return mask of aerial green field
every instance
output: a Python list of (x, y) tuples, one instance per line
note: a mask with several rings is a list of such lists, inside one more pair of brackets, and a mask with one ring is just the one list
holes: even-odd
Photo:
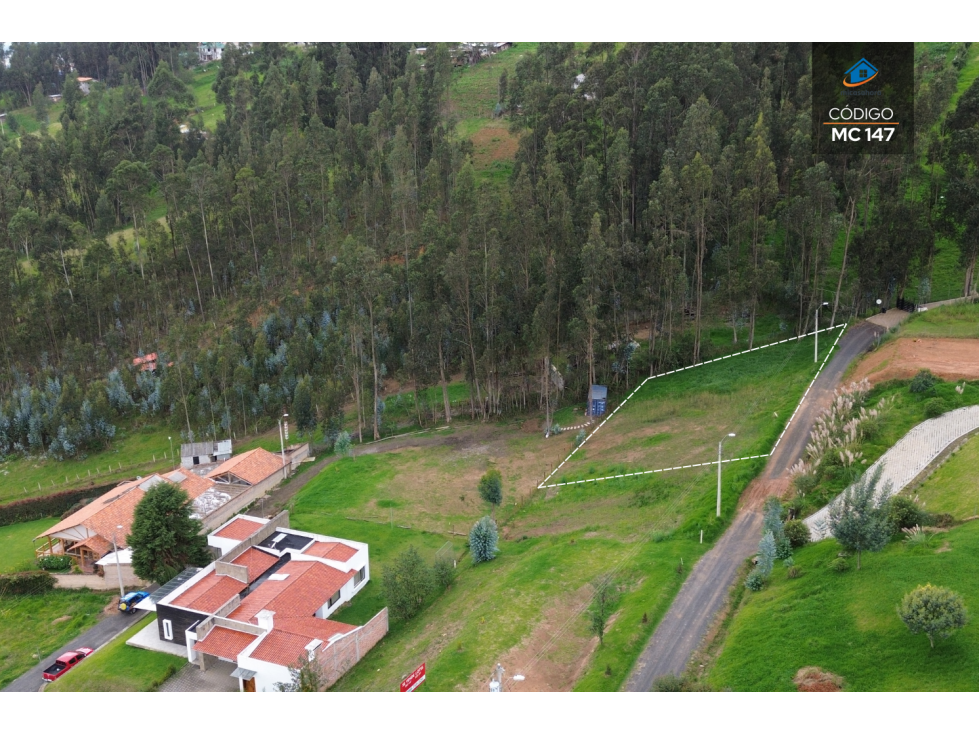
[(912, 314), (910, 318), (899, 327), (898, 336), (940, 338), (946, 337), (967, 338), (979, 338), (979, 302), (953, 304), (923, 312)]
[(826, 567), (841, 549), (833, 538), (801, 549), (795, 553), (796, 564), (802, 571), (800, 578), (788, 579), (784, 568), (776, 567), (769, 586), (758, 593), (747, 592), (708, 680), (714, 688), (738, 691), (795, 691), (792, 678), (801, 667), (816, 666), (844, 677), (844, 691), (975, 691), (979, 686), (979, 625), (974, 621), (948, 639), (937, 639), (932, 650), (925, 635), (911, 635), (895, 611), (903, 595), (922, 584), (944, 585), (961, 594), (969, 611), (979, 610), (979, 579), (974, 572), (974, 559), (979, 549), (979, 523), (971, 522), (937, 535), (931, 547), (912, 549), (894, 540), (879, 554), (864, 554), (862, 570), (839, 573)]
[(43, 518), (39, 520), (0, 527), (0, 545), (3, 549), (3, 555), (0, 559), (0, 573), (8, 573), (32, 570), (36, 568), (33, 541), (35, 537), (59, 521), (58, 518)]
[(930, 477), (917, 489), (906, 491), (907, 495), (916, 496), (926, 511), (933, 513), (948, 513), (958, 518), (974, 517), (979, 515), (979, 436), (973, 436), (964, 444)]

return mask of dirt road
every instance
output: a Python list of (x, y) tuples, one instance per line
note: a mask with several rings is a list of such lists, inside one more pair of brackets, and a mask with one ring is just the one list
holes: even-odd
[(802, 456), (815, 416), (832, 400), (832, 394), (848, 365), (871, 347), (876, 335), (883, 332), (882, 328), (865, 322), (849, 329), (840, 340), (837, 350), (814, 383), (807, 397), (770, 458), (763, 474), (746, 489), (737, 515), (729, 528), (713, 547), (696, 565), (638, 660), (625, 686), (626, 691), (649, 691), (657, 678), (671, 673), (681, 675), (721, 606), (740, 566), (756, 549), (761, 536), (762, 518), (760, 510), (765, 498), (773, 494), (781, 494), (788, 486), (787, 470)]

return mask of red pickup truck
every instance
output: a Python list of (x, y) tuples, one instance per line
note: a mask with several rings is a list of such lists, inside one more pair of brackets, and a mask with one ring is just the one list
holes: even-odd
[(87, 656), (92, 654), (94, 650), (90, 648), (80, 648), (76, 650), (68, 652), (58, 657), (54, 664), (45, 669), (42, 676), (45, 681), (54, 681), (76, 665)]

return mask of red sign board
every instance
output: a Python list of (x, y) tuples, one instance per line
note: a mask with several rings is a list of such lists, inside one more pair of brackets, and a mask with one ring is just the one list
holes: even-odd
[(400, 692), (410, 692), (416, 689), (420, 684), (424, 682), (426, 675), (425, 663), (423, 663), (400, 683)]

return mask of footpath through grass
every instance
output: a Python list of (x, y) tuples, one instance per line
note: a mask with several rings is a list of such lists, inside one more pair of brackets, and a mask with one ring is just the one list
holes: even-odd
[(911, 635), (895, 611), (904, 594), (925, 583), (949, 587), (960, 594), (973, 616), (979, 608), (979, 583), (974, 560), (979, 552), (979, 522), (970, 522), (938, 535), (930, 548), (910, 549), (901, 542), (892, 542), (880, 554), (864, 554), (862, 568), (841, 574), (827, 567), (841, 549), (832, 538), (796, 551), (795, 562), (802, 571), (801, 578), (789, 579), (785, 568), (777, 567), (767, 588), (757, 593), (748, 592), (730, 627), (730, 633), (708, 680), (714, 688), (738, 691), (794, 691), (792, 678), (801, 667), (817, 666), (844, 677), (846, 691), (974, 691), (979, 689), (979, 624), (974, 620), (947, 640), (937, 640), (932, 650), (925, 635)]
[(159, 685), (175, 673), (187, 661), (173, 655), (127, 646), (126, 641), (145, 627), (156, 623), (156, 614), (149, 614), (146, 618), (112, 641), (60, 678), (46, 686), (45, 692), (143, 692), (156, 690)]
[[(102, 610), (112, 598), (112, 594), (80, 590), (58, 589), (35, 595), (0, 595), (0, 689), (38, 663), (35, 655), (39, 654), (41, 659), (65, 645), (99, 621)], [(38, 675), (38, 687), (42, 681)]]

